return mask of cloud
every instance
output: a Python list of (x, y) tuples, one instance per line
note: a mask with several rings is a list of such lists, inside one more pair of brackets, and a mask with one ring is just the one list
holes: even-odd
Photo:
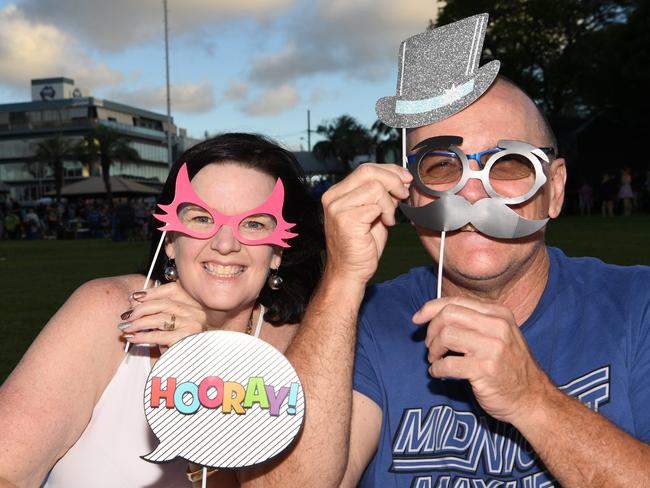
[(250, 88), (248, 84), (237, 80), (228, 80), (228, 86), (223, 95), (224, 100), (229, 101), (245, 101), (248, 97)]
[[(21, 7), (30, 18), (49, 22), (72, 33), (87, 42), (103, 50), (116, 51), (157, 38), (162, 40), (163, 26), (163, 3), (158, 0), (22, 0)], [(168, 0), (168, 16), (171, 35), (182, 35), (202, 30), (207, 26), (212, 27), (240, 18), (253, 18), (262, 22), (271, 17), (279, 15), (295, 4), (296, 0)]]
[(278, 53), (257, 58), (250, 72), (250, 78), (254, 81), (266, 84), (275, 84), (297, 79), (303, 76), (320, 72), (330, 72), (336, 70), (340, 70), (343, 66), (342, 60), (338, 60), (332, 53), (326, 50), (318, 50), (304, 46), (300, 48), (296, 42), (290, 41)]
[(255, 94), (251, 94), (251, 87), (248, 83), (237, 80), (229, 80), (227, 87), (222, 95), (222, 99), (227, 102), (235, 103), (237, 108), (243, 113), (247, 115), (259, 117), (276, 115), (291, 109), (297, 105), (300, 101), (300, 96), (297, 91), (293, 86), (286, 84), (269, 88), (261, 92)]
[[(318, 76), (343, 75), (348, 77), (375, 80), (396, 72), (397, 51), (400, 41), (424, 29), (436, 12), (435, 0), (188, 0), (168, 0), (172, 49), (180, 44), (173, 41), (182, 36), (197, 50), (214, 57), (236, 35), (244, 31), (248, 33), (247, 41), (238, 45), (243, 57), (249, 52), (254, 53), (242, 80), (230, 80), (218, 100), (232, 103), (249, 116), (270, 116), (295, 107), (302, 100), (296, 88), (301, 79)], [(0, 7), (0, 82), (9, 87), (26, 86), (31, 77), (71, 76), (84, 89), (111, 88), (107, 97), (139, 106), (165, 109), (163, 87), (119, 92), (115, 87), (131, 76), (93, 59), (97, 49), (118, 52), (131, 47), (143, 47), (154, 39), (162, 46), (163, 13), (161, 0), (16, 0), (19, 4)], [(205, 112), (217, 105), (211, 84), (207, 82), (176, 84), (171, 98), (174, 111)], [(333, 95), (322, 90), (303, 93), (303, 98), (313, 103)], [(260, 47), (250, 49), (248, 42)]]
[[(202, 113), (211, 111), (216, 105), (212, 86), (209, 81), (204, 81), (197, 84), (189, 83), (184, 83), (172, 85), (171, 90), (171, 105), (173, 113), (181, 112), (190, 113)], [(153, 110), (166, 111), (166, 89), (164, 85), (156, 88), (145, 88), (129, 91), (113, 91), (106, 98), (118, 102)]]
[(72, 77), (78, 85), (88, 88), (113, 85), (123, 81), (124, 75), (104, 64), (94, 62), (83, 50), (75, 38), (51, 24), (31, 21), (13, 4), (0, 8), (0, 82), (14, 87), (28, 88), (30, 79), (56, 76)]
[(278, 87), (274, 87), (264, 91), (256, 97), (242, 105), (241, 109), (246, 114), (256, 116), (272, 116), (291, 109), (295, 107), (300, 101), (300, 97), (296, 89), (289, 85), (285, 84)]
[(312, 89), (309, 98), (309, 104), (317, 104), (323, 101), (328, 100), (335, 99), (340, 96), (340, 92), (337, 90), (333, 90), (325, 89), (319, 86)]
[[(295, 107), (300, 98), (293, 86), (301, 79), (321, 75), (342, 75), (354, 78), (375, 80), (385, 78), (389, 73), (396, 71), (397, 51), (402, 40), (426, 28), (429, 20), (437, 15), (435, 0), (403, 0), (399, 2), (392, 0), (303, 0), (284, 28), (285, 38), (279, 48), (259, 54), (253, 61), (247, 75), (250, 85), (267, 87), (262, 95), (242, 105), (243, 112), (250, 115), (271, 115)], [(308, 97), (312, 104), (332, 95), (322, 90), (313, 90)]]
[(426, 28), (430, 19), (436, 16), (437, 11), (434, 0), (403, 0), (399, 2), (392, 0), (315, 0), (301, 15), (297, 15), (294, 22), (287, 30), (291, 35), (277, 52), (260, 55), (254, 62), (250, 72), (250, 79), (256, 82), (269, 85), (285, 83), (313, 75), (339, 73), (355, 78), (370, 79), (379, 79), (396, 69), (397, 51), (402, 40)]

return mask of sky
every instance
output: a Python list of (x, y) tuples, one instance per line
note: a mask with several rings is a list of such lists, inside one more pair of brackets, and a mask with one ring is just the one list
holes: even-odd
[[(307, 110), (311, 112), (311, 129), (347, 113), (368, 127), (377, 119), (373, 108), (379, 97), (395, 94), (398, 49), (401, 40), (424, 30), (437, 11), (435, 0), (168, 0), (172, 116), (179, 127), (187, 128), (188, 135), (199, 138), (224, 131), (247, 131), (267, 134), (292, 149), (307, 148)], [(30, 79), (65, 76), (73, 79), (85, 94), (166, 114), (163, 0), (0, 0), (0, 103), (30, 101)], [(320, 138), (312, 133), (312, 145)]]

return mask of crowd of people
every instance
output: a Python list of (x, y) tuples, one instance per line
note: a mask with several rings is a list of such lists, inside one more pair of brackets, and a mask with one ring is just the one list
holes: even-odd
[(103, 200), (64, 201), (22, 206), (14, 202), (0, 207), (0, 239), (25, 239), (29, 240), (40, 239), (50, 239), (111, 238), (116, 241), (139, 239), (147, 239), (150, 233), (150, 219), (155, 203), (150, 199), (117, 199), (111, 209)]
[[(153, 199), (131, 198), (117, 199), (113, 208), (109, 207), (104, 200), (98, 199), (44, 203), (36, 205), (22, 206), (15, 202), (0, 204), (0, 239), (46, 239), (111, 238), (116, 241), (149, 239), (151, 225), (150, 216), (154, 209)], [(635, 212), (650, 212), (650, 169), (644, 174), (634, 172), (628, 167), (624, 167), (618, 176), (614, 173), (603, 173), (599, 184), (595, 187), (584, 179), (573, 192), (577, 194), (578, 208), (565, 209), (565, 213), (575, 212), (588, 217), (599, 210), (602, 217), (628, 216)], [(331, 185), (330, 180), (324, 180), (310, 186), (311, 193), (318, 200)]]
[[(151, 227), (151, 216), (154, 210), (155, 202), (154, 198), (118, 198), (114, 200), (114, 206), (110, 207), (103, 198), (64, 200), (58, 202), (48, 201), (33, 203), (26, 205), (13, 201), (0, 203), (0, 240), (7, 239), (11, 240), (109, 238), (115, 241), (134, 240), (145, 240), (150, 237)], [(308, 186), (309, 191), (317, 201), (321, 196), (332, 184), (330, 177), (320, 179)]]
[(602, 217), (629, 216), (635, 211), (650, 212), (650, 170), (645, 171), (645, 175), (634, 171), (629, 167), (623, 167), (618, 174), (614, 172), (603, 172), (597, 185), (593, 185), (585, 179), (580, 184), (577, 190), (579, 214), (588, 216), (599, 210)]

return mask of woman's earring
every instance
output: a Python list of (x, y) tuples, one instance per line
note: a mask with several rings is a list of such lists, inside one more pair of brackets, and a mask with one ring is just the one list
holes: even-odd
[(176, 281), (178, 278), (178, 272), (175, 263), (173, 259), (168, 259), (167, 264), (164, 269), (163, 272), (165, 279), (170, 282)]
[(279, 269), (271, 269), (271, 273), (269, 277), (268, 278), (267, 283), (270, 289), (275, 291), (281, 288), (283, 281), (283, 279), (277, 274), (278, 270)]

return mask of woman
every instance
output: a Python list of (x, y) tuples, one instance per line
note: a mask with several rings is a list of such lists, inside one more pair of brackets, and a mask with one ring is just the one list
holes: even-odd
[(636, 196), (632, 188), (632, 172), (628, 166), (621, 171), (621, 184), (618, 193), (618, 199), (623, 201), (623, 216), (630, 216), (635, 202)]
[[(289, 344), (321, 273), (323, 237), (318, 207), (302, 184), (298, 164), (290, 153), (262, 137), (244, 134), (225, 134), (203, 142), (185, 152), (173, 167), (158, 201), (169, 206), (184, 175), (191, 180), (190, 201), (176, 206), (175, 221), (177, 230), (168, 232), (163, 249), (154, 266), (152, 278), (166, 284), (143, 289), (143, 275), (133, 275), (94, 280), (80, 287), (51, 319), (0, 390), (0, 430), (3, 434), (0, 461), (0, 486), (38, 486), (46, 479), (46, 486), (142, 486), (153, 487), (189, 485), (186, 475), (187, 463), (179, 461), (156, 466), (138, 458), (152, 451), (157, 443), (144, 418), (142, 403), (144, 381), (161, 350), (188, 335), (205, 330), (220, 329), (255, 334), (283, 352)], [(280, 180), (285, 193), (280, 215), (245, 215), (273, 196)], [(255, 243), (255, 233), (285, 221), (296, 224), (275, 244)], [(237, 485), (236, 472), (220, 471), (213, 474), (210, 481), (220, 481), (223, 486)], [(206, 229), (212, 219), (241, 214), (242, 220)], [(187, 229), (198, 225), (203, 230), (199, 237), (189, 237)], [(156, 248), (161, 232), (153, 232), (152, 249)], [(125, 340), (131, 344), (125, 356)], [(166, 212), (157, 210), (163, 221)]]

